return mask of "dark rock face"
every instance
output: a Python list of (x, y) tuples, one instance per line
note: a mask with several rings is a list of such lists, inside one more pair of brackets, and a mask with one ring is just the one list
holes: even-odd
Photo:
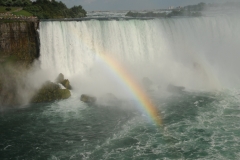
[(80, 100), (86, 103), (95, 103), (97, 99), (95, 99), (97, 98), (89, 95), (83, 94), (82, 93)]
[(59, 85), (55, 83), (49, 81), (44, 84), (43, 85), (32, 99), (31, 102), (34, 103), (47, 102), (51, 102), (57, 100), (66, 99), (70, 97), (71, 95), (70, 91), (67, 89), (61, 89)]
[(0, 23), (0, 58), (3, 62), (5, 57), (6, 58), (10, 56), (14, 56), (15, 57), (20, 61), (24, 62), (25, 63), (31, 64), (34, 60), (35, 59), (39, 57), (39, 45), (38, 34), (36, 26), (38, 25), (37, 22), (27, 22), (21, 21), (9, 22), (1, 23), (1, 20)]
[(27, 72), (32, 65), (35, 59), (39, 57), (39, 39), (37, 30), (38, 22), (24, 21), (11, 21), (7, 22), (3, 21), (0, 21), (0, 107), (5, 106), (14, 106), (21, 105), (23, 102), (19, 88), (23, 89), (26, 88), (24, 80)]

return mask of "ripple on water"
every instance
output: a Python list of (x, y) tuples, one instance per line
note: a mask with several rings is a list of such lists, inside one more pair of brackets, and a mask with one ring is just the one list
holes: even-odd
[(79, 99), (72, 98), (64, 101), (38, 105), (34, 105), (31, 107), (1, 114), (0, 119), (0, 124), (2, 136), (2, 143), (0, 143), (0, 155), (5, 158), (9, 157), (23, 159), (94, 159), (238, 159), (240, 152), (240, 115), (239, 98), (234, 95), (227, 93), (210, 94), (206, 93), (178, 95), (171, 96), (166, 99), (157, 102), (163, 115), (164, 126), (158, 128), (142, 113), (135, 110), (118, 107), (110, 107), (97, 105), (93, 106), (86, 105), (80, 102)]

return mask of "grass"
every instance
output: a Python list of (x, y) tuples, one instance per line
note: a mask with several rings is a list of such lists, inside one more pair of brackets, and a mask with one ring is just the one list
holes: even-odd
[[(20, 9), (23, 7), (10, 7), (0, 6), (0, 13), (4, 13), (8, 12), (13, 14), (14, 15), (21, 16), (19, 15), (24, 16), (32, 16), (34, 15), (28, 12), (29, 11), (21, 10)], [(6, 11), (6, 8), (11, 8), (11, 10), (10, 11)], [(20, 11), (18, 11), (19, 9)]]
[[(0, 6), (0, 13), (13, 12), (18, 9), (22, 7), (10, 7)], [(11, 8), (11, 10), (10, 11), (6, 11), (6, 8)]]
[(32, 16), (34, 15), (24, 10), (22, 10), (17, 12), (12, 12), (12, 14), (19, 16), (19, 15), (26, 16)]

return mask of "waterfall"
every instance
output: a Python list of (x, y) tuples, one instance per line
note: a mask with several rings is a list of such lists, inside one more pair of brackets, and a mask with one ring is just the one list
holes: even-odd
[[(218, 89), (226, 87), (234, 87), (240, 84), (240, 73), (238, 70), (240, 66), (238, 62), (240, 58), (240, 44), (240, 22), (238, 16), (214, 16), (212, 17), (186, 18), (154, 19), (152, 20), (123, 20), (101, 21), (97, 20), (81, 21), (46, 21), (40, 22), (40, 39), (41, 45), (40, 54), (41, 68), (51, 73), (51, 78), (55, 77), (60, 72), (73, 79), (74, 84), (81, 83), (85, 80), (94, 83), (99, 83), (94, 87), (110, 87), (118, 84), (117, 79), (109, 71), (110, 66), (101, 58), (100, 54), (110, 55), (121, 64), (140, 82), (143, 77), (148, 77), (157, 85), (172, 84), (182, 86), (191, 89)], [(82, 83), (81, 87), (85, 86)]]

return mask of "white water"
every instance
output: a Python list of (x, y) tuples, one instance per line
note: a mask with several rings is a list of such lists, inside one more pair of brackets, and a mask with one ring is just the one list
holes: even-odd
[(235, 87), (240, 84), (239, 60), (240, 42), (240, 21), (238, 16), (222, 16), (220, 17), (182, 18), (171, 19), (141, 20), (105, 21), (92, 20), (79, 22), (75, 21), (63, 22), (58, 21), (40, 22), (40, 29), (41, 53), (40, 59), (41, 63), (41, 68), (49, 72), (50, 78), (54, 79), (60, 72), (70, 79), (75, 89), (84, 92), (100, 92), (125, 93), (122, 81), (117, 75), (110, 70), (111, 67), (98, 55), (103, 54), (109, 54), (121, 63), (131, 73), (133, 77), (140, 81), (144, 77), (149, 77), (156, 86), (164, 86), (170, 84), (184, 86), (188, 89), (214, 90), (229, 87)]

